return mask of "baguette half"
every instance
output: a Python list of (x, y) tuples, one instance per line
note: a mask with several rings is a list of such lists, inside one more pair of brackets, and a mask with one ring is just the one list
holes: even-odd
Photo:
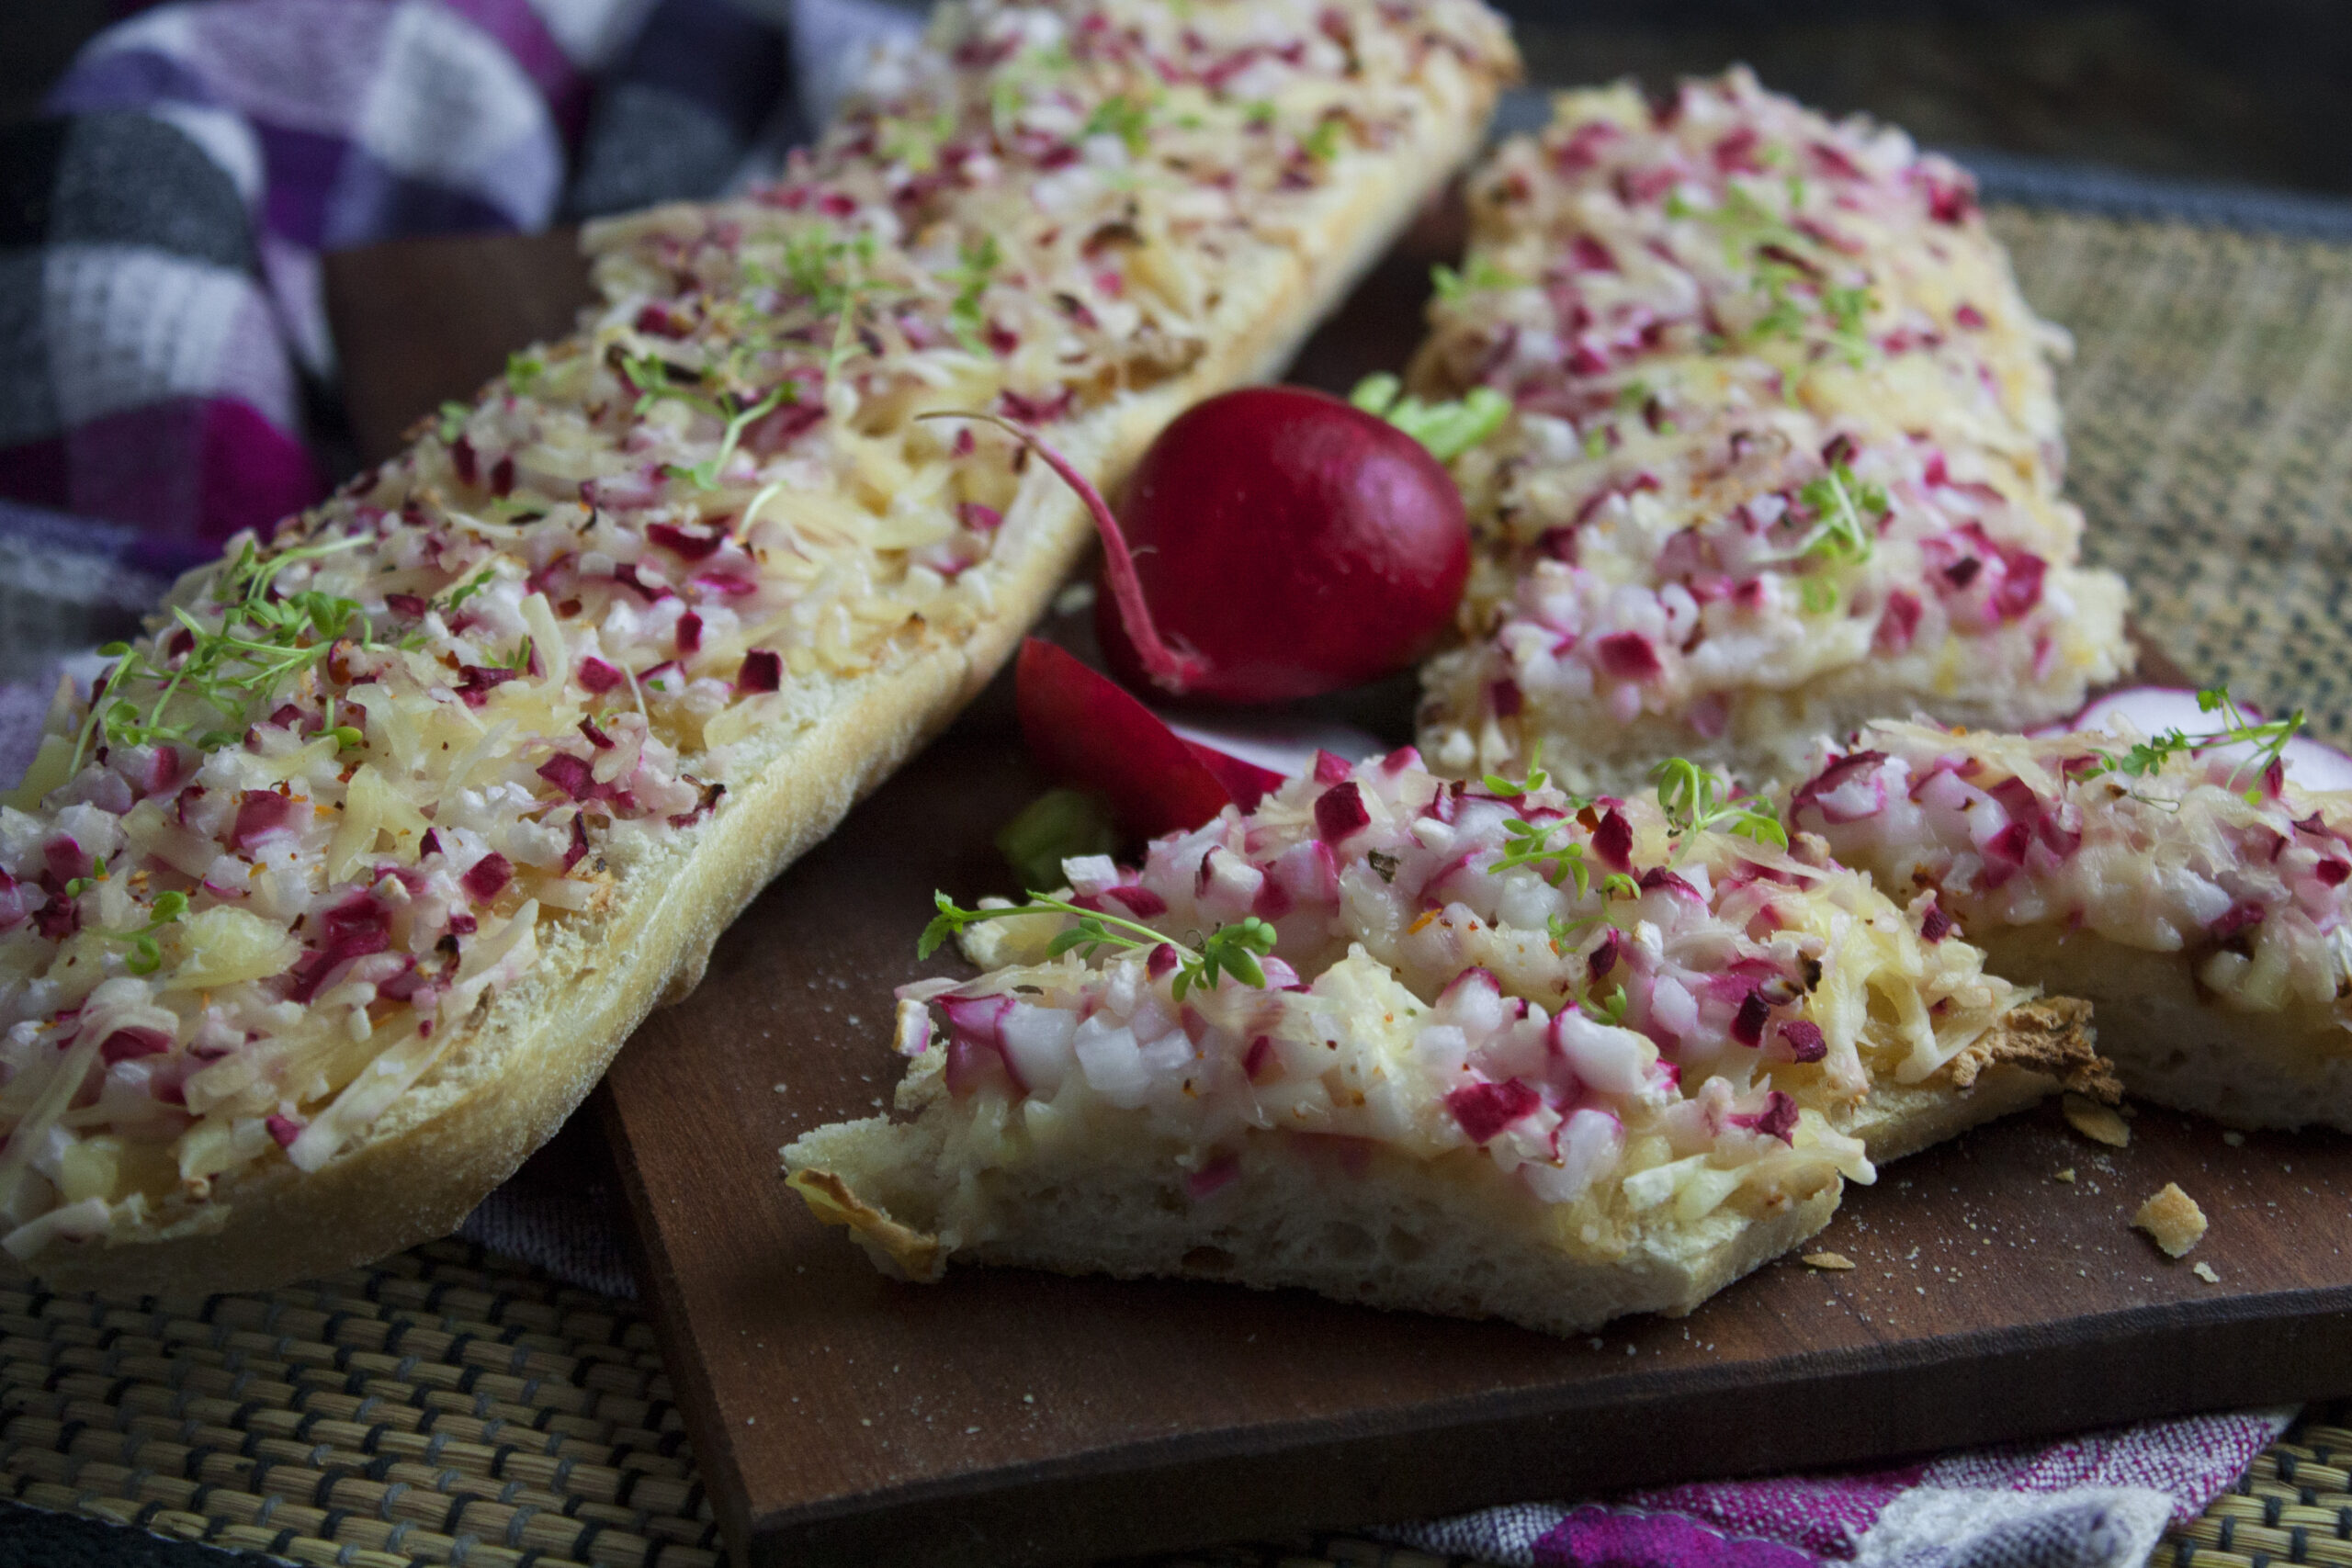
[(447, 1231), (562, 1122), (649, 1008), (692, 987), (718, 933), (757, 889), (927, 739), (990, 676), (1085, 546), (1086, 518), (1012, 443), (918, 420), (930, 409), (989, 408), (1038, 426), (1098, 482), (1114, 484), (1162, 423), (1202, 395), (1271, 374), (1475, 143), (1514, 58), (1500, 23), (1472, 0), (1398, 11), (1372, 5), (1119, 4), (952, 6), (776, 186), (736, 204), (662, 209), (589, 231), (602, 298), (578, 338), (518, 356), (505, 378), (324, 506), (175, 590), (174, 612), (115, 669), (96, 708), (62, 694), (41, 754), (0, 824), (0, 999), (7, 1012), (0, 1182), (7, 1253), (58, 1287), (186, 1292), (264, 1288), (350, 1265)]
[(1682, 756), (1755, 782), (1794, 777), (1815, 739), (1890, 713), (1923, 710), (1951, 721), (2019, 728), (2075, 711), (2087, 687), (2129, 669), (2120, 580), (2077, 564), (2081, 514), (2058, 493), (2064, 454), (2049, 363), (2065, 339), (2032, 315), (1977, 211), (1968, 174), (1889, 129), (1812, 114), (1736, 70), (1653, 107), (1630, 87), (1561, 95), (1551, 128), (1508, 143), (1472, 181), (1473, 243), (1462, 277), (1437, 300), (1415, 378), (1433, 395), (1501, 392), (1511, 410), (1500, 431), (1454, 461), (1478, 541), (1456, 648), (1425, 665), (1420, 744), (1434, 764), (1453, 773), (1508, 764), (1536, 745), (1590, 787), (1632, 789), (1659, 757)]
[[(916, 1055), (890, 1116), (816, 1128), (782, 1151), (790, 1181), (820, 1220), (845, 1225), (888, 1273), (935, 1280), (952, 1257), (1082, 1272), (1201, 1276), (1575, 1333), (1632, 1312), (1680, 1313), (1826, 1224), (1847, 1180), (1874, 1180), (1874, 1165), (2068, 1086), (2111, 1093), (2079, 1001), (2042, 1001), (1982, 971), (1980, 955), (1959, 941), (1932, 942), (1856, 873), (1646, 802), (1573, 799), (1546, 785), (1496, 793), (1435, 779), (1408, 753), (1348, 769), (1331, 758), (1255, 808), (1155, 842), (1133, 873), (1098, 858), (1073, 861), (1062, 907), (945, 916), (989, 973), (960, 986), (931, 981), (902, 992), (899, 1043)], [(1206, 969), (1207, 955), (1253, 918), (1272, 928), (1261, 987)]]

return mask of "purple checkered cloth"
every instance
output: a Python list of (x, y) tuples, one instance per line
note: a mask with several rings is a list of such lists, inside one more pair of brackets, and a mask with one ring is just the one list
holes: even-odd
[[(53, 93), (51, 118), (0, 130), (0, 777), (20, 773), (61, 672), (88, 680), (96, 661), (61, 657), (127, 631), (171, 578), (242, 526), (264, 527), (316, 499), (332, 467), (307, 445), (332, 418), (334, 356), (320, 295), (320, 256), (331, 249), (413, 234), (517, 229), (720, 190), (750, 175), (807, 124), (822, 120), (864, 46), (914, 25), (909, 13), (874, 0), (771, 0), (793, 37), (787, 74), (783, 33), (722, 0), (215, 0), (153, 6), (100, 35)], [(1394, 1533), (1400, 1542), (1483, 1561), (1561, 1568), (1783, 1568), (1845, 1561), (1883, 1568), (2125, 1568), (2143, 1562), (2167, 1520), (2193, 1517), (2284, 1427), (2284, 1411), (2171, 1421), (1863, 1473), (1686, 1485), (1602, 1500), (1513, 1506)], [(618, 1201), (580, 1133), (569, 1130), (467, 1221), (465, 1235), (593, 1290), (635, 1295), (612, 1216)]]
[(540, 228), (551, 220), (715, 192), (735, 175), (763, 129), (789, 113), (782, 32), (719, 0), (215, 0), (159, 6), (113, 26), (91, 42), (51, 96), (49, 116), (0, 135), (0, 498), (127, 525), (152, 537), (203, 546), (247, 526), (264, 528), (320, 497), (326, 476), (306, 444), (307, 408), (328, 399), (334, 357), (322, 309), (320, 260), (324, 252), (408, 235)]

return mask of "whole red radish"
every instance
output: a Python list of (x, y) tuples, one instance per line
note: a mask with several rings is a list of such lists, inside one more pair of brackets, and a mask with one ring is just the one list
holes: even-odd
[(1130, 479), (1120, 525), (1153, 633), (1135, 625), (1134, 593), (1121, 592), (1116, 547), (1108, 547), (1096, 625), (1108, 663), (1129, 684), (1223, 702), (1274, 702), (1330, 692), (1374, 680), (1411, 664), (1451, 623), (1469, 569), (1469, 539), (1463, 502), (1451, 476), (1419, 442), (1380, 418), (1321, 392), (1286, 386), (1234, 390), (1198, 404), (1176, 419), (1148, 449)]

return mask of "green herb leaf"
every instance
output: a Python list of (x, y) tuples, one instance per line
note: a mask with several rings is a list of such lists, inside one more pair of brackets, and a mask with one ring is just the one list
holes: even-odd
[(1527, 767), (1522, 779), (1515, 781), (1502, 775), (1489, 773), (1481, 781), (1489, 793), (1503, 798), (1517, 798), (1545, 786), (1549, 775), (1540, 767), (1543, 743), (1540, 737), (1530, 750)]
[(1673, 758), (1659, 761), (1650, 775), (1657, 789), (1657, 797), (1677, 843), (1674, 859), (1679, 862), (1699, 832), (1720, 831), (1787, 849), (1787, 833), (1776, 817), (1750, 800), (1724, 798), (1724, 783), (1716, 774), (1686, 759)]
[(1132, 155), (1141, 156), (1148, 148), (1152, 105), (1145, 98), (1118, 95), (1106, 99), (1097, 106), (1084, 125), (1082, 134), (1088, 136), (1105, 134), (1115, 136), (1124, 142)]
[(1047, 913), (1070, 917), (1076, 923), (1057, 934), (1047, 949), (1054, 957), (1076, 950), (1088, 958), (1105, 947), (1142, 952), (1167, 945), (1178, 954), (1178, 968), (1171, 984), (1172, 994), (1180, 1000), (1194, 988), (1213, 988), (1226, 974), (1250, 987), (1263, 987), (1267, 981), (1260, 960), (1272, 952), (1277, 934), (1271, 923), (1253, 916), (1213, 931), (1195, 950), (1139, 921), (1085, 909), (1060, 897), (1033, 892), (1023, 905), (984, 909), (962, 909), (943, 892), (934, 894), (935, 914), (918, 942), (918, 958), (928, 958), (946, 941), (980, 921)]

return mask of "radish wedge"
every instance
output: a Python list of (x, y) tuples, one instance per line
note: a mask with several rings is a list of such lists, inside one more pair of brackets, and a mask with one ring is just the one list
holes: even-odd
[(1196, 828), (1230, 803), (1248, 810), (1284, 775), (1180, 736), (1122, 686), (1053, 643), (1025, 639), (1016, 667), (1016, 707), (1032, 757), (1050, 777), (1107, 798), (1123, 833), (1140, 840)]

